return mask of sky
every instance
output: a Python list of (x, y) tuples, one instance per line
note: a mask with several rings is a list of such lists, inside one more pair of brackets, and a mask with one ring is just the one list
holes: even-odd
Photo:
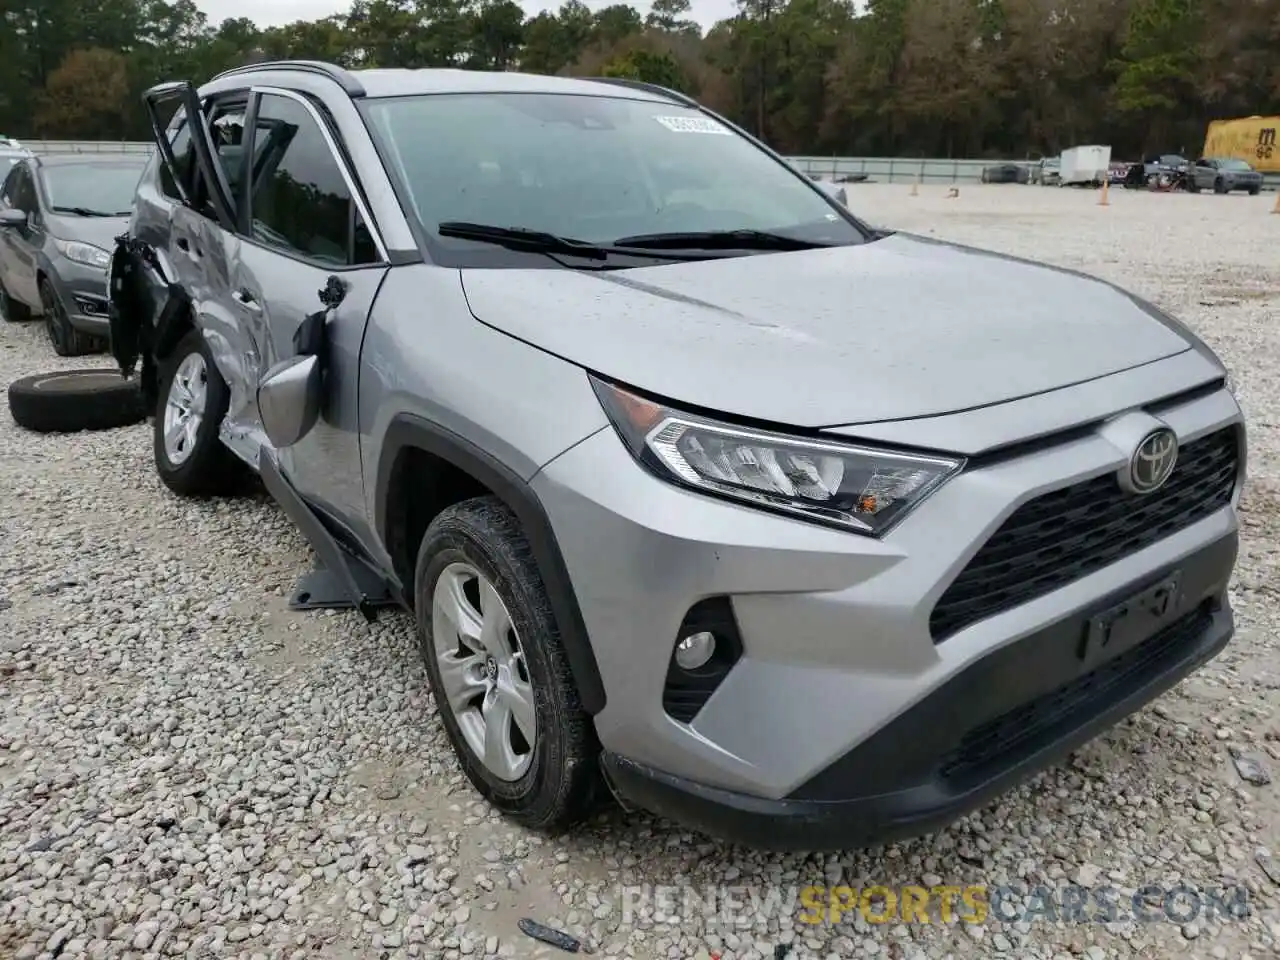
[[(227, 18), (247, 17), (262, 27), (276, 26), (300, 20), (313, 20), (348, 10), (351, 0), (195, 0), (196, 6), (215, 24)], [(692, 17), (706, 29), (719, 20), (732, 15), (735, 11), (735, 0), (691, 0)], [(560, 0), (518, 0), (530, 16), (545, 9), (558, 9)], [(618, 0), (583, 0), (593, 11)], [(632, 0), (632, 4), (643, 13), (647, 12), (649, 0)]]

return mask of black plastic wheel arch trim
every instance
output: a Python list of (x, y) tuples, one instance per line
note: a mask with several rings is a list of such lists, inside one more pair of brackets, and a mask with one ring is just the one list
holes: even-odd
[(602, 711), (607, 701), (604, 686), (568, 570), (544, 507), (528, 483), (475, 444), (437, 424), (407, 413), (393, 419), (384, 438), (378, 469), (375, 499), (375, 528), (385, 550), (390, 542), (387, 526), (388, 507), (387, 500), (392, 471), (400, 453), (407, 448), (417, 448), (454, 465), (486, 486), (515, 512), (528, 539), (562, 637), (566, 655), (583, 709), (593, 717)]

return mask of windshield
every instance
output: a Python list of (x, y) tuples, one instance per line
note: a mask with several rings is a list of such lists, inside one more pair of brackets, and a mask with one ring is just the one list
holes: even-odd
[(467, 93), (365, 101), (363, 107), (391, 169), (433, 247), (454, 252), (468, 249), (471, 241), (440, 238), (437, 224), (454, 221), (530, 229), (602, 245), (636, 235), (741, 230), (770, 231), (817, 244), (856, 244), (866, 237), (814, 187), (744, 138), (696, 110), (670, 103), (562, 94)]
[(145, 164), (144, 159), (113, 162), (60, 163), (41, 166), (41, 178), (49, 207), (59, 212), (90, 212), (89, 215), (103, 215), (124, 216), (131, 212), (135, 190)]
[(1223, 159), (1218, 162), (1221, 169), (1237, 171), (1249, 171), (1253, 169), (1244, 161), (1237, 159)]

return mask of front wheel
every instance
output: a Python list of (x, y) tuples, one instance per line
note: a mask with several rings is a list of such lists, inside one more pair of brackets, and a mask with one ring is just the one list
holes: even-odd
[(1252, 196), (1256, 196), (1260, 194), (1260, 187), (1255, 185), (1248, 188), (1248, 193)]
[(480, 497), (443, 510), (429, 526), (418, 552), (414, 596), (420, 646), (437, 710), (455, 754), (472, 785), (503, 814), (531, 829), (554, 832), (578, 823), (592, 808), (599, 783), (598, 747), (591, 721), (581, 706), (547, 593), (516, 515), (495, 497)]
[(39, 293), (47, 331), (52, 348), (57, 355), (65, 357), (79, 356), (92, 352), (98, 348), (97, 338), (78, 330), (72, 325), (61, 300), (48, 279), (40, 281)]
[(1215, 179), (1214, 188), (1214, 192), (1217, 194), (1224, 194), (1228, 193), (1225, 182), (1222, 178)]
[(221, 496), (239, 492), (247, 475), (247, 467), (219, 440), (219, 428), (228, 408), (230, 392), (218, 370), (202, 333), (192, 328), (160, 365), (158, 389), (158, 406), (154, 420), (154, 460), (161, 480), (172, 492), (189, 497)]

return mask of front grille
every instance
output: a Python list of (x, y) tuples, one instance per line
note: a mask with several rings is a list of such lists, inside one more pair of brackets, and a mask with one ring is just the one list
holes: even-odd
[(1143, 496), (1125, 493), (1112, 472), (1044, 495), (1019, 507), (974, 557), (943, 594), (931, 614), (930, 627), (935, 644), (970, 625), (1059, 588), (1143, 548), (1207, 516), (1230, 503), (1239, 467), (1239, 438), (1237, 428), (1231, 426), (1184, 445), (1173, 474), (1157, 492)]
[(1169, 662), (1178, 658), (1202, 636), (1212, 620), (1212, 613), (1207, 604), (1181, 618), (1138, 645), (1086, 674), (971, 730), (942, 762), (939, 774), (946, 780), (955, 781), (980, 777), (997, 766), (1006, 767), (1015, 754), (1032, 751), (1074, 729), (1082, 720), (1094, 717), (1142, 686), (1148, 678), (1165, 671)]

